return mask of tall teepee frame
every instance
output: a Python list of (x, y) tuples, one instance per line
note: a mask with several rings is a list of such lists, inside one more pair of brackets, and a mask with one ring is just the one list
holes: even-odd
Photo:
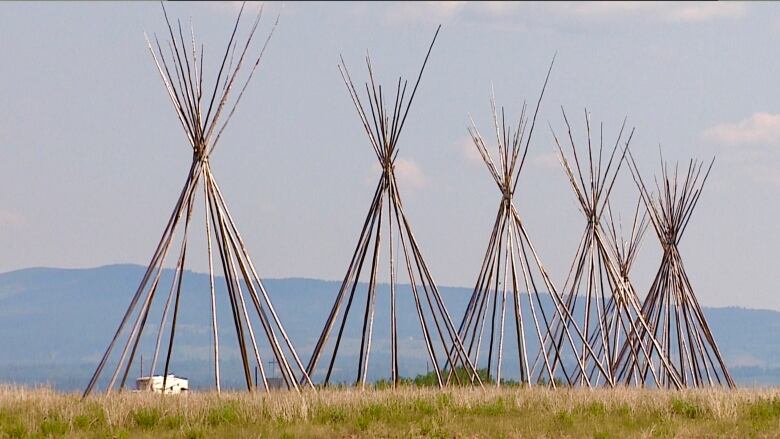
[[(261, 60), (278, 21), (278, 17), (249, 70), (241, 80), (237, 79), (251, 56), (251, 44), (262, 15), (261, 7), (244, 43), (240, 44), (237, 35), (244, 8), (239, 11), (211, 90), (204, 89), (203, 46), (198, 49), (192, 29), (187, 44), (180, 21), (175, 28), (162, 5), (170, 40), (168, 44), (171, 53), (166, 55), (158, 39), (154, 37), (154, 45), (147, 39), (148, 46), (183, 129), (193, 150), (193, 159), (185, 184), (141, 282), (108, 347), (84, 392), (85, 397), (92, 392), (118, 344), (121, 349), (105, 391), (110, 392), (117, 386), (123, 390), (156, 297), (164, 300), (151, 369), (152, 376), (155, 372), (166, 325), (170, 326), (168, 338), (164, 343), (164, 382), (168, 378), (180, 305), (183, 299), (182, 289), (189, 234), (193, 234), (192, 213), (201, 199), (198, 195), (201, 186), (205, 213), (205, 232), (208, 248), (214, 375), (216, 390), (220, 390), (220, 360), (212, 250), (213, 243), (222, 268), (236, 333), (247, 389), (251, 391), (258, 385), (269, 390), (252, 320), (259, 321), (273, 356), (280, 366), (282, 377), (288, 388), (298, 390), (301, 383), (312, 384), (286, 333), (255, 268), (216, 180), (209, 159)], [(173, 280), (167, 294), (157, 295), (166, 258), (174, 243), (177, 232), (181, 233)], [(253, 382), (250, 363), (255, 363), (261, 374), (262, 384)], [(231, 100), (231, 92), (236, 85), (241, 86), (237, 95)]]
[[(370, 80), (365, 85), (367, 105), (362, 102), (342, 58), (339, 69), (381, 167), (382, 172), (355, 250), (333, 306), (318, 340), (307, 368), (308, 375), (313, 377), (323, 353), (327, 352), (324, 386), (330, 382), (350, 313), (358, 295), (360, 276), (367, 263), (370, 268), (366, 288), (364, 311), (358, 313), (362, 327), (355, 382), (362, 387), (366, 385), (376, 305), (378, 268), (382, 244), (386, 245), (389, 253), (389, 272), (391, 357), (389, 367), (393, 386), (399, 382), (399, 355), (396, 313), (397, 267), (406, 271), (427, 354), (440, 386), (445, 385), (444, 366), (451, 364), (464, 368), (473, 379), (479, 379), (473, 366), (468, 360), (433, 278), (424, 260), (404, 210), (398, 188), (395, 171), (398, 140), (438, 33), (439, 27), (430, 45), (411, 93), (407, 94), (407, 81), (399, 78), (394, 92), (388, 97), (375, 81), (370, 56), (365, 56)], [(395, 261), (394, 244), (400, 243), (402, 263)], [(329, 346), (329, 337), (337, 322), (339, 323), (335, 342)], [(394, 93), (395, 97), (390, 110), (387, 106)]]
[[(609, 204), (609, 199), (633, 134), (633, 129), (621, 147), (625, 130), (625, 119), (613, 146), (604, 151), (603, 123), (600, 128), (597, 150), (593, 144), (589, 113), (585, 111), (587, 138), (587, 157), (578, 156), (570, 123), (562, 110), (568, 133), (570, 157), (566, 153), (557, 135), (553, 134), (562, 166), (587, 222), (564, 287), (567, 305), (574, 318), (568, 321), (558, 320), (549, 344), (554, 345), (561, 342), (563, 328), (572, 324), (579, 325), (588, 336), (578, 355), (582, 369), (574, 376), (579, 385), (615, 385), (619, 350), (626, 337), (636, 337), (648, 327), (641, 313), (641, 305), (625, 270), (632, 260), (637, 247), (629, 247), (630, 254), (623, 254), (618, 244)], [(632, 364), (648, 363), (651, 357), (650, 346), (658, 342), (649, 337), (629, 352)], [(608, 233), (602, 223), (604, 211), (609, 209), (612, 234)], [(664, 357), (661, 366), (666, 370), (671, 368), (669, 361)], [(652, 375), (658, 385), (657, 370), (651, 367)], [(578, 299), (586, 302), (577, 309)]]
[[(514, 316), (515, 333), (510, 336), (517, 345), (519, 373), (519, 382), (531, 386), (543, 380), (555, 386), (555, 368), (548, 361), (548, 348), (557, 352), (567, 342), (572, 349), (582, 343), (584, 333), (566, 331), (567, 338), (559, 344), (547, 347), (542, 339), (550, 330), (550, 323), (554, 316), (563, 320), (569, 319), (568, 310), (541, 262), (513, 200), (521, 172), (527, 156), (538, 112), (552, 67), (551, 63), (530, 124), (524, 103), (516, 128), (507, 127), (504, 109), (497, 111), (494, 96), (490, 99), (497, 144), (498, 166), (494, 160), (489, 148), (472, 119), (468, 132), (502, 195), (494, 225), (472, 295), (460, 325), (459, 332), (472, 362), (478, 367), (483, 363), (498, 387), (502, 382), (507, 304), (512, 302), (510, 313)], [(531, 368), (529, 362), (529, 345), (533, 346), (532, 341), (538, 341), (538, 357), (544, 359), (543, 367)], [(551, 305), (542, 299), (543, 292), (545, 287), (551, 298)], [(570, 376), (562, 365), (559, 370), (570, 384)], [(527, 305), (528, 314), (523, 315), (524, 301)], [(557, 355), (555, 361), (562, 362), (563, 355)]]
[[(687, 387), (698, 387), (724, 385), (734, 389), (735, 384), (727, 369), (686, 272), (678, 247), (714, 162), (714, 158), (702, 175), (704, 163), (691, 159), (683, 176), (679, 172), (679, 166), (675, 165), (673, 169), (661, 158), (661, 181), (656, 180), (657, 195), (651, 195), (639, 172), (633, 157), (629, 151), (629, 168), (638, 187), (663, 250), (662, 261), (643, 305), (642, 311), (649, 324), (648, 330), (640, 332), (639, 337), (626, 340), (622, 355), (649, 339), (657, 339), (664, 354), (660, 358), (667, 357), (675, 366), (681, 385)], [(652, 363), (638, 371), (630, 370), (623, 371), (624, 379), (631, 380), (634, 373), (642, 373), (640, 380), (645, 380)], [(665, 387), (672, 387), (670, 376), (663, 375), (661, 384)]]

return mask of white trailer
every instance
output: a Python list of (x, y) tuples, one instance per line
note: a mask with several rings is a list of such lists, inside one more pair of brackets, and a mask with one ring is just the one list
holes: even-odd
[[(188, 380), (185, 378), (177, 377), (172, 374), (168, 374), (167, 379), (160, 375), (141, 377), (136, 380), (136, 390), (149, 392), (171, 394), (180, 394), (188, 391)], [(162, 388), (165, 381), (165, 389)]]

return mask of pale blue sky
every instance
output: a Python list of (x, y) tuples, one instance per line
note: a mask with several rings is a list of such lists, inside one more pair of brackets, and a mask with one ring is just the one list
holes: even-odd
[[(432, 272), (440, 284), (470, 286), (477, 274), (500, 196), (465, 132), (469, 112), (487, 132), (491, 82), (500, 103), (515, 117), (524, 99), (535, 101), (551, 56), (558, 54), (527, 166), (516, 198), (538, 249), (557, 282), (561, 282), (585, 224), (553, 152), (548, 123), (562, 131), (561, 104), (581, 129), (584, 106), (612, 137), (625, 114), (636, 129), (634, 148), (646, 177), (658, 170), (657, 149), (660, 143), (668, 159), (718, 158), (681, 249), (702, 304), (780, 308), (778, 289), (780, 193), (780, 56), (780, 7), (773, 4), (507, 4), (287, 3), (261, 70), (252, 83), (213, 160), (215, 171), (261, 274), (267, 277), (299, 276), (335, 279), (342, 277), (375, 186), (375, 159), (335, 66), (342, 53), (356, 80), (366, 78), (362, 57), (369, 48), (380, 77), (389, 82), (399, 74), (414, 76), (437, 24), (443, 26), (399, 146), (404, 165), (401, 184), (405, 206)], [(1, 3), (0, 20), (0, 272), (31, 266), (86, 267), (119, 262), (147, 263), (180, 189), (192, 157), (144, 44), (143, 31), (164, 31), (158, 3)], [(237, 9), (236, 4), (170, 4), (171, 16), (192, 20), (213, 68)], [(644, 290), (658, 264), (659, 252), (656, 238), (648, 234), (635, 273), (637, 285)], [(615, 202), (626, 212), (636, 193), (625, 171)], [(269, 4), (266, 26), (281, 5)], [(205, 270), (205, 260), (194, 260), (193, 270)]]

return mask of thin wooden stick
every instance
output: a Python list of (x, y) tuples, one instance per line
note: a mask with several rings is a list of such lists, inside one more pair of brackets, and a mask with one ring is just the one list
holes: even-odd
[(204, 185), (207, 188), (204, 191), (204, 199), (206, 231), (208, 260), (209, 274), (209, 284), (211, 308), (211, 321), (213, 338), (214, 372), (215, 386), (217, 393), (221, 393), (219, 353), (219, 342), (217, 316), (215, 288), (212, 252), (212, 244), (210, 226), (210, 220), (208, 215), (210, 199), (208, 195), (210, 186), (207, 181)]

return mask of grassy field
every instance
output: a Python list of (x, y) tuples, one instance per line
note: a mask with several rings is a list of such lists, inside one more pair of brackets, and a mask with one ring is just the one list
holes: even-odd
[(331, 390), (298, 394), (283, 392), (267, 395), (192, 393), (186, 396), (172, 396), (126, 393), (119, 395), (93, 397), (81, 402), (79, 395), (56, 393), (50, 389), (0, 388), (0, 437), (177, 437), (189, 438), (212, 437), (578, 437), (780, 437), (780, 390), (701, 391), (673, 392), (646, 390), (555, 390), (540, 388), (438, 390), (412, 387), (395, 390)]

